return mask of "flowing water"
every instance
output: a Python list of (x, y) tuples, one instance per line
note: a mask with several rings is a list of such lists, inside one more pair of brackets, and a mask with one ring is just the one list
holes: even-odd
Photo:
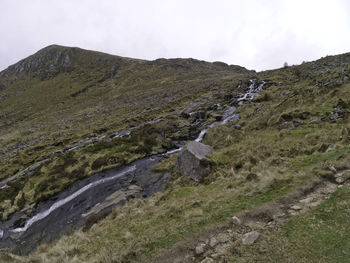
[[(129, 185), (134, 180), (144, 188), (144, 196), (148, 196), (155, 192), (160, 190), (170, 177), (170, 175), (158, 178), (156, 183), (147, 183), (151, 174), (151, 168), (165, 157), (181, 151), (182, 147), (168, 151), (162, 155), (147, 157), (134, 162), (122, 168), (117, 168), (100, 173), (76, 183), (68, 190), (59, 194), (53, 199), (37, 208), (37, 214), (25, 221), (24, 225), (14, 228), (13, 227), (16, 216), (6, 222), (0, 223), (0, 247), (5, 248), (14, 243), (17, 248), (20, 241), (22, 249), (15, 251), (21, 254), (29, 253), (36, 243), (46, 241), (50, 241), (59, 235), (58, 233), (67, 233), (69, 228), (74, 229), (74, 226), (83, 224), (82, 214), (96, 204), (103, 201), (107, 196), (117, 190)], [(195, 141), (201, 142), (209, 130), (215, 126), (225, 124), (239, 119), (239, 115), (235, 113), (237, 107), (233, 106), (226, 109), (222, 112), (222, 120), (212, 123), (204, 128), (199, 134)], [(253, 100), (263, 88), (264, 82), (258, 85), (256, 80), (251, 80), (249, 86), (245, 92), (235, 97), (239, 107), (243, 102)], [(14, 242), (13, 234), (18, 239)], [(22, 246), (27, 242), (29, 244)], [(17, 217), (19, 218), (20, 212)]]

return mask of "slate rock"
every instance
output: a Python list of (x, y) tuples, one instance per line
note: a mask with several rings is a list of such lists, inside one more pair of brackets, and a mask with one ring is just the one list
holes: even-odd
[(210, 170), (210, 165), (207, 155), (213, 150), (210, 146), (203, 144), (199, 142), (191, 141), (183, 148), (179, 154), (176, 165), (176, 170), (181, 174), (190, 178), (195, 181), (200, 182), (209, 174)]

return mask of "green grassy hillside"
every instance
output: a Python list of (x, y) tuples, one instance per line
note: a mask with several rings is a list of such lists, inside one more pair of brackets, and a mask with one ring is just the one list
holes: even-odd
[[(116, 208), (108, 217), (98, 222), (85, 232), (79, 231), (52, 244), (42, 246), (29, 257), (3, 256), (4, 260), (23, 262), (131, 262), (152, 261), (158, 255), (167, 253), (178, 246), (186, 246), (190, 249), (201, 234), (219, 228), (234, 214), (267, 204), (315, 180), (335, 182), (332, 169), (339, 171), (349, 169), (350, 54), (326, 57), (316, 61), (269, 71), (255, 73), (236, 66), (185, 59), (146, 61), (128, 59), (77, 49), (49, 47), (1, 73), (0, 81), (1, 85), (1, 142), (8, 154), (1, 165), (3, 178), (13, 175), (16, 171), (89, 134), (105, 134), (157, 119), (161, 121), (137, 129), (134, 135), (88, 145), (70, 153), (55, 155), (29, 178), (15, 180), (10, 187), (0, 191), (4, 217), (19, 208), (20, 204), (37, 202), (81, 178), (101, 169), (122, 164), (151, 153), (163, 151), (181, 139), (192, 139), (190, 112), (205, 110), (208, 123), (217, 113), (209, 107), (220, 102), (224, 107), (232, 97), (246, 87), (249, 79), (254, 77), (266, 82), (265, 89), (260, 96), (238, 108), (241, 120), (212, 128), (204, 139), (204, 143), (212, 146), (210, 175), (201, 183), (196, 183), (175, 173), (176, 156), (169, 157), (153, 169), (173, 173), (165, 191), (145, 200), (135, 199), (124, 206)], [(294, 218), (256, 246), (238, 247), (225, 255), (227, 262), (282, 262), (285, 254), (294, 262), (335, 262), (346, 262), (350, 252), (343, 247), (350, 242), (347, 232), (346, 215), (349, 205), (349, 187), (345, 184), (331, 199), (315, 209)], [(52, 60), (52, 50), (61, 54), (73, 54), (68, 67), (61, 55), (57, 60), (59, 71), (42, 69), (30, 61), (38, 56)], [(11, 149), (20, 142), (26, 146), (11, 156)], [(336, 251), (328, 241), (329, 238), (341, 242)], [(317, 245), (310, 245), (308, 254), (302, 249), (317, 241)], [(24, 192), (24, 203), (18, 196)], [(114, 157), (118, 160), (114, 163), (108, 162)], [(201, 262), (203, 258), (197, 257), (195, 261)], [(281, 243), (281, 249), (274, 253)]]
[[(189, 126), (194, 119), (188, 118), (188, 113), (205, 109), (219, 101), (223, 101), (238, 92), (237, 87), (241, 81), (247, 81), (249, 75), (254, 73), (238, 66), (229, 66), (223, 63), (211, 63), (190, 59), (160, 59), (153, 61), (146, 61), (119, 57), (92, 51), (59, 46), (49, 46), (12, 66), (0, 73), (0, 141), (2, 158), (0, 160), (0, 178), (4, 179), (15, 176), (8, 184), (8, 188), (0, 190), (0, 210), (4, 220), (10, 214), (26, 206), (36, 204), (68, 186), (73, 182), (101, 170), (127, 163), (151, 153), (174, 147), (176, 141), (193, 136), (197, 129)], [(130, 137), (111, 139), (113, 134), (123, 129), (128, 129), (158, 119), (156, 124), (140, 128)], [(67, 152), (68, 148), (78, 146), (75, 151)]]

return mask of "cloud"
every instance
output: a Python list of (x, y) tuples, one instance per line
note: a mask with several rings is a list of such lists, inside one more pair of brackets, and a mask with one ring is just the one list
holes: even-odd
[(219, 0), (215, 1), (207, 0), (177, 0), (132, 0), (128, 1), (116, 0), (77, 0), (73, 1), (65, 0), (58, 1), (48, 0), (1, 0), (0, 5), (2, 12), (0, 19), (1, 36), (0, 51), (0, 70), (50, 44), (56, 44), (86, 48), (123, 56), (149, 59), (179, 57), (190, 57), (211, 61), (223, 61), (229, 64), (236, 64), (259, 70), (279, 67), (287, 60), (289, 64), (298, 63), (304, 60), (313, 60), (325, 55), (347, 52), (350, 42), (350, 3), (345, 0), (287, 0), (283, 1), (271, 0), (253, 0), (239, 1)]

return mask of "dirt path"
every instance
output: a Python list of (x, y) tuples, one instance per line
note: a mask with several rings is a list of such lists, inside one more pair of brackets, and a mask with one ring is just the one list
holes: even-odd
[(252, 246), (261, 239), (278, 229), (292, 217), (299, 214), (304, 213), (317, 206), (329, 198), (338, 188), (348, 184), (346, 174), (350, 174), (349, 170), (336, 172), (334, 169), (334, 176), (332, 180), (320, 179), (314, 181), (302, 188), (273, 202), (258, 208), (248, 211), (244, 211), (232, 217), (224, 224), (219, 227), (210, 230), (191, 240), (187, 240), (168, 251), (159, 257), (149, 261), (158, 263), (165, 262), (199, 262), (203, 263), (220, 262), (226, 262), (225, 255), (231, 254), (235, 247), (242, 244)]

